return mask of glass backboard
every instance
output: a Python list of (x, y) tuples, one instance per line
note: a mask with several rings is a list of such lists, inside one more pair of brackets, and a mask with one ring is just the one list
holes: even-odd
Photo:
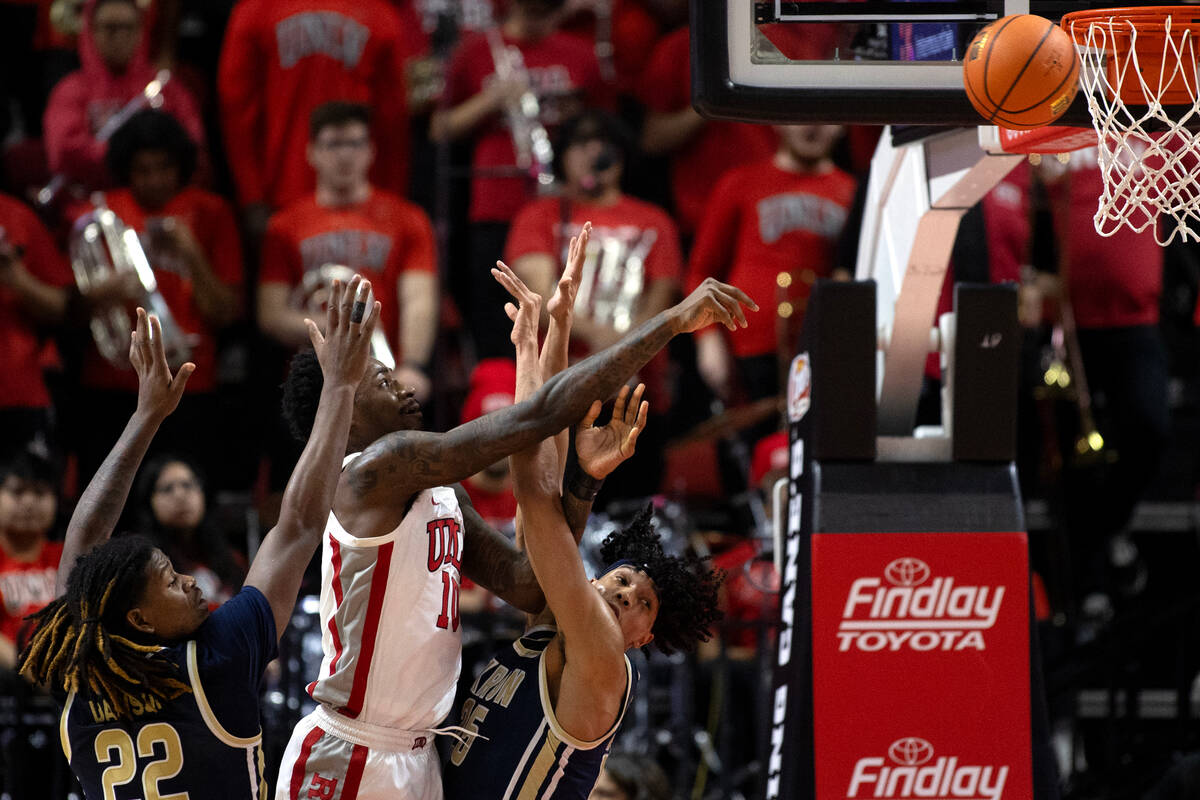
[[(814, 3), (801, 0), (691, 0), (693, 103), (707, 117), (763, 122), (812, 122), (923, 125), (983, 125), (964, 93), (960, 57), (975, 34), (990, 22), (1008, 14), (1032, 13), (1057, 21), (1066, 13), (1080, 9), (1154, 4), (1131, 2), (1089, 2), (1085, 0), (832, 0)], [(1079, 96), (1057, 125), (1091, 126), (1084, 97)]]

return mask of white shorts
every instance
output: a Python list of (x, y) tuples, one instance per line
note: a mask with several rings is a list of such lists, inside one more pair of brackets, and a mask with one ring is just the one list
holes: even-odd
[(301, 720), (294, 730), (283, 756), (277, 781), (276, 800), (443, 800), (440, 762), (432, 732), (415, 732), (364, 726), (319, 706), (316, 710)]

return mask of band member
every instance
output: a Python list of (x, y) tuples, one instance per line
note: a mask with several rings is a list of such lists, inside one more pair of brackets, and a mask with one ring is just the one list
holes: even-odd
[(372, 133), (379, 150), (371, 176), (375, 185), (402, 196), (407, 193), (409, 145), (404, 66), (411, 47), (395, 8), (384, 0), (244, 0), (235, 5), (226, 30), (219, 64), (218, 87), (222, 126), (231, 174), (253, 238), (261, 237), (270, 213), (314, 191), (314, 177), (304, 164), (309, 142), (303, 123), (318, 106), (331, 101), (346, 100), (365, 104), (372, 109)]
[(0, 370), (6, 377), (0, 384), (0, 454), (18, 449), (36, 437), (51, 439), (51, 396), (43, 375), (43, 357), (50, 332), (67, 318), (73, 282), (71, 271), (48, 231), (32, 211), (15, 198), (0, 194), (0, 342)]
[(303, 570), (318, 543), (328, 513), (355, 395), (365, 375), (369, 337), (379, 306), (366, 310), (356, 276), (345, 289), (334, 285), (323, 337), (313, 323), (310, 331), (325, 380), (311, 438), (286, 493), (280, 520), (263, 541), (240, 593), (212, 614), (194, 579), (178, 573), (164, 554), (140, 536), (109, 538), (139, 464), (158, 425), (175, 408), (192, 368), (189, 362), (173, 376), (166, 362), (158, 320), (140, 310), (129, 356), (141, 380), (137, 408), (105, 464), (83, 494), (68, 527), (62, 562), (72, 567), (59, 573), (59, 597), (35, 616), (36, 630), (20, 661), (21, 674), (63, 696), (62, 745), (89, 798), (113, 797), (114, 782), (136, 786), (138, 796), (215, 797), (257, 800), (265, 793), (258, 700), (262, 673), (277, 651), (277, 642), (291, 616)]
[(306, 342), (304, 321), (314, 289), (328, 284), (321, 276), (332, 265), (348, 268), (370, 279), (384, 306), (380, 326), (402, 383), (412, 386), (422, 400), (428, 397), (430, 386), (426, 371), (433, 347), (437, 321), (436, 259), (432, 225), (421, 208), (371, 183), (368, 174), (376, 153), (370, 131), (370, 109), (360, 104), (333, 102), (321, 105), (311, 113), (307, 161), (316, 177), (316, 192), (295, 201), (272, 218), (264, 241), (257, 313), (263, 332), (292, 351)]
[[(176, 330), (186, 340), (195, 369), (189, 381), (189, 392), (156, 439), (155, 446), (194, 454), (206, 471), (215, 473), (226, 456), (211, 432), (218, 427), (220, 412), (217, 374), (219, 333), (241, 318), (244, 276), (239, 232), (232, 207), (221, 197), (191, 184), (198, 156), (197, 146), (177, 120), (160, 110), (143, 110), (121, 126), (109, 142), (106, 161), (119, 188), (105, 194), (105, 204), (127, 226), (136, 231)], [(89, 478), (105, 456), (104, 443), (117, 434), (138, 387), (137, 374), (125, 363), (113, 364), (91, 345), (84, 355), (80, 381), (87, 390), (86, 405), (73, 410), (73, 421), (88, 428), (76, 434), (81, 478)], [(142, 300), (142, 284), (135, 280), (128, 301), (132, 304)]]
[[(65, 76), (51, 92), (43, 120), (45, 146), (50, 170), (88, 188), (106, 188), (113, 178), (106, 169), (106, 142), (97, 136), (110, 117), (144, 92), (156, 75), (142, 13), (136, 0), (89, 0), (82, 15), (83, 29), (79, 38), (80, 69)], [(162, 110), (176, 117), (194, 141), (203, 147), (204, 133), (198, 103), (179, 80), (171, 80), (162, 89)]]
[[(533, 290), (547, 300), (554, 289), (554, 265), (562, 259), (570, 240), (588, 219), (593, 226), (584, 266), (575, 318), (571, 333), (573, 355), (581, 357), (608, 346), (630, 328), (666, 309), (679, 293), (684, 270), (675, 224), (663, 209), (622, 193), (621, 182), (631, 141), (620, 122), (604, 112), (591, 110), (567, 121), (560, 131), (558, 154), (563, 194), (530, 202), (515, 218), (506, 246), (505, 259)], [(662, 471), (663, 425), (653, 426), (671, 409), (666, 353), (655, 358), (640, 375), (657, 416), (639, 452), (605, 494), (605, 500), (615, 496), (646, 496)]]
[[(353, 784), (360, 798), (441, 798), (441, 773), (431, 742), (452, 705), (460, 664), (461, 630), (456, 601), (462, 574), (521, 609), (539, 611), (544, 601), (525, 559), (498, 534), (471, 520), (472, 510), (450, 486), (514, 452), (529, 447), (580, 419), (594, 397), (607, 397), (675, 336), (720, 321), (730, 328), (746, 324), (742, 306), (754, 303), (737, 289), (710, 280), (680, 304), (654, 317), (610, 348), (554, 376), (527, 401), (489, 413), (445, 433), (420, 431), (421, 409), (409, 387), (398, 386), (385, 367), (376, 363), (356, 398), (346, 461), (335, 499), (323, 552), (322, 615), (324, 662), (310, 692), (320, 705), (299, 723), (284, 754), (277, 797), (295, 799)], [(294, 359), (285, 389), (285, 413), (299, 437), (306, 436), (312, 420), (312, 398), (321, 381), (303, 352)]]
[[(552, 175), (550, 140), (559, 124), (584, 106), (611, 106), (611, 87), (603, 81), (593, 50), (580, 46), (578, 39), (556, 30), (558, 15), (566, 0), (513, 0), (500, 27), (463, 37), (450, 61), (441, 108), (433, 114), (430, 133), (435, 140), (470, 139), (472, 175), (470, 191), (468, 260), (451, 276), (452, 288), (465, 316), (479, 358), (508, 356), (507, 322), (501, 310), (507, 298), (482, 271), (502, 256), (509, 224), (517, 212)], [(518, 165), (521, 153), (527, 163)]]
[[(520, 796), (584, 800), (592, 790), (636, 687), (637, 676), (625, 652), (657, 641), (663, 653), (688, 648), (710, 636), (709, 626), (720, 617), (716, 607), (720, 576), (696, 559), (666, 556), (646, 510), (624, 529), (608, 536), (600, 551), (609, 568), (589, 581), (577, 545), (577, 539), (561, 508), (563, 490), (586, 504), (594, 498), (596, 485), (631, 453), (647, 418), (640, 385), (632, 394), (624, 386), (616, 399), (611, 422), (603, 429), (592, 428), (601, 406), (596, 401), (581, 424), (575, 445), (588, 471), (577, 471), (560, 484), (562, 459), (553, 438), (511, 456), (527, 552), (547, 601), (547, 609), (532, 621), (522, 638), (499, 651), (477, 677), (462, 707), (459, 724), (470, 733), (451, 750), (445, 781), (446, 796), (452, 800)], [(537, 344), (539, 298), (510, 273), (506, 285), (519, 305), (510, 311), (518, 357), (518, 395), (540, 383)], [(595, 438), (613, 443), (600, 459), (584, 459)]]
[(58, 473), (49, 459), (28, 449), (7, 456), (0, 466), (0, 669), (12, 670), (15, 664), (25, 617), (41, 609), (55, 597), (54, 588), (63, 544), (48, 538), (55, 529), (58, 505)]
[(834, 166), (829, 154), (841, 131), (839, 126), (778, 126), (780, 142), (774, 158), (728, 171), (713, 190), (689, 260), (687, 284), (692, 287), (706, 278), (725, 276), (754, 285), (759, 296), (773, 300), (776, 322), (725, 337), (711, 332), (697, 340), (697, 360), (702, 377), (722, 400), (732, 396), (736, 372), (751, 401), (778, 394), (780, 353), (790, 360), (809, 291), (817, 278), (833, 276), (835, 247), (855, 193), (854, 179)]

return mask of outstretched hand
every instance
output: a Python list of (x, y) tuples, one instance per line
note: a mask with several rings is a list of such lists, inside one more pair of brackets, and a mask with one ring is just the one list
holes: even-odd
[(583, 265), (592, 227), (590, 222), (585, 222), (579, 235), (571, 237), (566, 263), (553, 295), (548, 302), (547, 309), (549, 316), (561, 325), (566, 325), (570, 321), (581, 280)]
[(706, 278), (689, 296), (670, 310), (675, 317), (678, 333), (688, 333), (697, 331), (716, 323), (724, 324), (731, 331), (747, 327), (748, 323), (743, 306), (755, 311), (760, 307), (741, 290), (734, 286), (722, 283), (712, 278)]
[(536, 349), (541, 305), (541, 296), (531, 290), (527, 286), (508, 265), (498, 260), (491, 273), (516, 301), (505, 303), (504, 311), (513, 324), (510, 340), (517, 347), (530, 344)]
[(195, 369), (195, 364), (191, 362), (184, 363), (173, 376), (165, 355), (161, 325), (157, 315), (148, 315), (144, 308), (138, 307), (136, 327), (131, 336), (129, 359), (138, 377), (138, 390), (137, 409), (163, 419), (175, 410), (183, 393), (187, 380)]
[(603, 479), (625, 460), (634, 454), (637, 437), (646, 425), (649, 404), (641, 399), (645, 389), (645, 384), (638, 384), (629, 403), (629, 386), (622, 386), (615, 402), (611, 420), (604, 427), (592, 427), (602, 408), (601, 401), (595, 401), (577, 430), (575, 446), (580, 468), (593, 478)]
[(381, 305), (378, 301), (371, 302), (371, 283), (356, 273), (345, 286), (337, 279), (332, 281), (326, 313), (327, 317), (324, 336), (313, 320), (305, 319), (306, 327), (327, 384), (357, 386), (366, 372), (371, 339), (379, 317)]

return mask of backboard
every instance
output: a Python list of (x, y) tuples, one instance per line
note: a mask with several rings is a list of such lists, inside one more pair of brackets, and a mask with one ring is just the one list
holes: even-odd
[[(1004, 15), (1032, 12), (1056, 22), (1067, 12), (1083, 9), (1157, 4), (1152, 2), (1090, 2), (1086, 0), (850, 0), (691, 0), (693, 104), (705, 117), (769, 123), (810, 122), (921, 125), (980, 125), (983, 121), (967, 100), (962, 83), (961, 55), (978, 30)], [(1084, 97), (1079, 96), (1057, 124), (1087, 127), (1091, 124)]]

